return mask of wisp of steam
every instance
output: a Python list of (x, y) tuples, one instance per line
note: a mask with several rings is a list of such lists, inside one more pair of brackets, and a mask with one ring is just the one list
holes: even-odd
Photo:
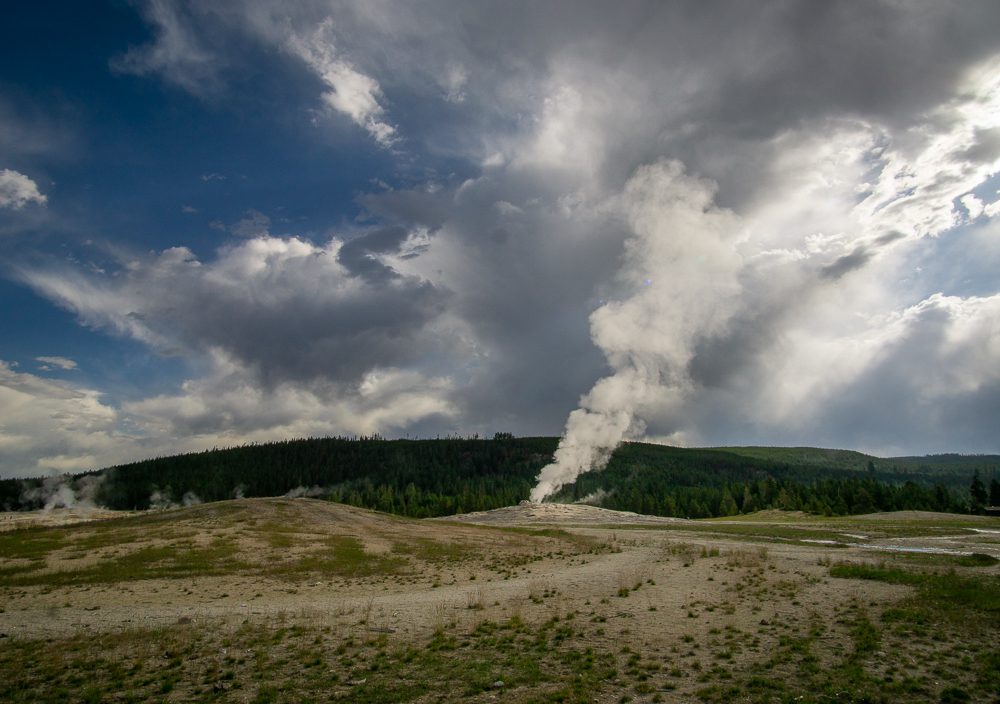
[(540, 503), (585, 472), (603, 469), (615, 448), (625, 439), (641, 436), (646, 427), (642, 417), (647, 412), (655, 415), (659, 422), (676, 422), (681, 418), (683, 400), (691, 385), (687, 369), (699, 340), (722, 332), (739, 301), (738, 274), (743, 263), (733, 243), (740, 226), (734, 213), (714, 206), (715, 184), (684, 174), (683, 166), (677, 161), (663, 161), (639, 168), (627, 184), (618, 204), (631, 229), (618, 279), (628, 293), (622, 300), (607, 301), (590, 315), (591, 337), (607, 358), (613, 373), (598, 381), (569, 416), (553, 462), (542, 469), (529, 498)]

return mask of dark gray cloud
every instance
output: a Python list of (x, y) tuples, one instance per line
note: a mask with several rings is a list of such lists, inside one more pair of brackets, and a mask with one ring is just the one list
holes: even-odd
[(408, 236), (408, 231), (400, 227), (386, 227), (356, 237), (343, 245), (338, 252), (338, 261), (352, 273), (372, 281), (399, 278), (399, 274), (378, 260), (380, 255), (398, 253)]
[(372, 218), (395, 223), (404, 223), (410, 226), (422, 226), (435, 231), (448, 219), (451, 208), (451, 200), (454, 194), (452, 188), (435, 190), (430, 192), (424, 189), (415, 189), (395, 190), (363, 194), (358, 197), (358, 201)]
[(243, 68), (271, 63), (296, 85), (275, 108), (327, 131), (343, 124), (393, 166), (397, 184), (354, 195), (363, 212), (350, 231), (321, 246), (268, 234), (268, 224), (253, 210), (238, 229), (247, 239), (198, 260), (181, 248), (128, 262), (114, 278), (38, 266), (22, 276), (36, 290), (76, 312), (86, 322), (183, 355), (210, 368), (174, 394), (133, 403), (128, 412), (173, 435), (325, 432), (338, 427), (432, 433), (458, 431), (559, 432), (577, 404), (627, 418), (620, 429), (678, 441), (820, 443), (874, 449), (998, 449), (985, 418), (996, 417), (998, 357), (986, 331), (995, 328), (996, 281), (979, 267), (971, 284), (929, 260), (924, 239), (953, 237), (973, 220), (990, 218), (1000, 147), (997, 107), (1000, 6), (995, 3), (883, 2), (678, 2), (429, 3), (303, 2), (144, 4), (155, 38), (114, 60), (119, 70), (163, 78), (211, 101), (240, 94)]
[[(293, 239), (259, 238), (221, 250), (216, 260), (202, 263), (185, 249), (170, 250), (145, 261), (132, 262), (124, 275), (112, 279), (53, 271), (28, 270), (21, 274), (26, 282), (74, 312), (87, 324), (124, 332), (164, 350), (182, 349), (201, 354), (217, 349), (255, 371), (262, 383), (273, 385), (292, 380), (326, 379), (353, 385), (373, 368), (406, 364), (431, 351), (436, 343), (426, 327), (443, 311), (447, 294), (428, 282), (397, 275), (372, 274), (379, 264), (353, 271), (338, 261), (336, 241), (324, 249)], [(384, 232), (370, 235), (376, 243)]]
[[(742, 36), (736, 47), (747, 50), (745, 63), (734, 62), (724, 81), (717, 85), (706, 111), (714, 125), (764, 137), (804, 119), (840, 112), (908, 123), (917, 115), (937, 105), (952, 89), (957, 78), (968, 65), (991, 55), (997, 47), (990, 26), (997, 21), (997, 8), (985, 2), (961, 6), (930, 2), (907, 3), (835, 1), (825, 3), (791, 2), (766, 3), (764, 8), (747, 8), (742, 16), (720, 12), (726, 36)], [(762, 39), (769, 41), (765, 51), (749, 45)]]
[(857, 247), (852, 252), (841, 256), (831, 263), (822, 267), (820, 271), (820, 276), (829, 279), (838, 279), (851, 272), (862, 268), (870, 261), (874, 254), (870, 249), (863, 247)]

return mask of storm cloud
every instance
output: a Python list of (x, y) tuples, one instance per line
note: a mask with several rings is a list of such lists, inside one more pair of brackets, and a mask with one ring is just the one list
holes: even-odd
[[(350, 194), (353, 211), (327, 223), (307, 222), (251, 202), (223, 218), (230, 238), (200, 250), (183, 242), (151, 252), (120, 246), (100, 269), (37, 255), (14, 264), (11, 276), (101, 334), (137, 341), (157, 354), (185, 360), (188, 378), (174, 389), (114, 404), (141, 436), (191, 444), (334, 432), (565, 434), (548, 490), (597, 465), (621, 439), (638, 438), (685, 444), (819, 444), (887, 452), (1000, 451), (986, 418), (1000, 416), (997, 280), (985, 262), (995, 261), (1000, 160), (1000, 9), (989, 3), (804, 2), (512, 3), (255, 2), (141, 4), (151, 37), (108, 58), (114, 71), (188, 92), (215, 110), (238, 110), (242, 100), (266, 101), (273, 84), (248, 85), (246, 75), (281, 75), (284, 87), (270, 102), (276, 120), (299, 126), (318, 144), (345, 144), (373, 156), (370, 188)], [(960, 253), (959, 241), (975, 245), (978, 257)]]

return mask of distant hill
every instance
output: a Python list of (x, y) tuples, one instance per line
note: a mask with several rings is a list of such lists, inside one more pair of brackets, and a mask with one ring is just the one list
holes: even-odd
[[(551, 460), (559, 439), (550, 437), (516, 438), (501, 434), (493, 439), (387, 440), (379, 438), (323, 438), (284, 441), (152, 459), (104, 469), (59, 481), (34, 479), (0, 481), (0, 507), (12, 510), (39, 508), (67, 497), (90, 498), (99, 505), (119, 509), (143, 509), (247, 497), (309, 495), (413, 517), (441, 516), (513, 505), (526, 498), (540, 469)], [(968, 487), (974, 470), (987, 482), (1000, 474), (1000, 455), (940, 455), (923, 458), (878, 458), (852, 451), (811, 448), (681, 448), (643, 443), (625, 443), (615, 451), (605, 471), (585, 474), (553, 498), (561, 502), (584, 501), (607, 508), (659, 515), (701, 517), (730, 515), (768, 508), (841, 514), (903, 509), (949, 511), (968, 510)]]
[(965, 477), (977, 469), (988, 476), (992, 473), (1000, 471), (1000, 455), (980, 454), (960, 454), (954, 453), (919, 456), (904, 456), (883, 458), (855, 451), (804, 447), (771, 447), (749, 446), (745, 447), (720, 447), (711, 449), (729, 452), (750, 458), (782, 462), (792, 465), (821, 467), (827, 469), (841, 468), (847, 470), (866, 469), (870, 461), (879, 473), (911, 474), (924, 476)]
[(749, 446), (747, 447), (721, 447), (713, 449), (756, 459), (781, 462), (792, 465), (823, 467), (829, 469), (838, 469), (852, 470), (865, 469), (870, 461), (879, 461), (876, 457), (855, 451), (804, 447), (769, 447)]

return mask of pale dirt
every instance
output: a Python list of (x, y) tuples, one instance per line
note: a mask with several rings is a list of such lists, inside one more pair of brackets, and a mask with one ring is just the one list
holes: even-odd
[[(297, 528), (296, 540), (337, 535), (358, 537), (369, 552), (386, 553), (397, 538), (475, 545), (475, 560), (426, 566), (423, 574), (355, 579), (325, 578), (292, 581), (248, 574), (152, 580), (59, 587), (5, 587), (0, 632), (10, 635), (46, 635), (170, 624), (182, 619), (234, 622), (301, 618), (311, 623), (352, 628), (367, 614), (370, 626), (403, 634), (424, 634), (446, 621), (498, 620), (516, 614), (527, 620), (572, 611), (606, 617), (605, 637), (659, 639), (666, 634), (704, 630), (723, 622), (743, 628), (780, 618), (805, 618), (809, 612), (856, 598), (879, 601), (898, 598), (907, 589), (883, 584), (831, 579), (820, 560), (880, 559), (869, 550), (764, 542), (670, 529), (672, 525), (696, 522), (611, 511), (584, 505), (525, 505), (440, 520), (408, 521), (311, 499), (239, 501), (260, 514), (255, 520), (275, 520), (274, 507), (283, 525)], [(236, 541), (242, 551), (259, 554), (263, 547), (204, 505), (199, 513), (179, 511), (169, 527), (198, 545), (219, 534)], [(539, 537), (529, 543), (523, 534), (494, 530), (518, 526), (533, 529), (551, 527), (591, 538), (615, 551), (596, 554), (553, 554), (567, 547), (555, 538)], [(770, 592), (759, 600), (736, 592), (736, 584), (757, 581)], [(95, 555), (50, 563), (52, 570), (87, 566), (99, 558)], [(498, 568), (494, 562), (530, 553), (537, 559), (510, 570)], [(796, 592), (798, 604), (767, 597), (778, 589)], [(35, 516), (46, 524), (72, 524), (68, 516)], [(89, 520), (116, 517), (115, 511), (89, 515)], [(158, 541), (153, 530), (146, 544), (169, 543), (169, 535)], [(623, 587), (632, 591), (628, 598), (616, 596)], [(305, 549), (297, 543), (287, 550)]]
[[(280, 557), (240, 527), (276, 521), (302, 537), (354, 536), (371, 552), (386, 552), (400, 542), (419, 540), (471, 547), (471, 558), (455, 563), (423, 563), (412, 557), (413, 574), (356, 579), (324, 578), (296, 581), (246, 574), (163, 579), (63, 587), (0, 587), (0, 634), (5, 637), (47, 637), (192, 622), (230, 630), (247, 621), (261, 624), (294, 623), (330, 627), (343, 633), (387, 633), (392, 640), (427, 639), (437, 627), (448, 624), (471, 628), (485, 619), (499, 622), (516, 614), (530, 624), (573, 612), (590, 644), (619, 652), (624, 645), (650, 653), (683, 653), (689, 635), (699, 642), (711, 641), (716, 633), (736, 630), (759, 641), (737, 658), (764, 658), (788, 626), (818, 620), (832, 625), (836, 614), (855, 604), (874, 611), (911, 593), (908, 587), (829, 577), (830, 560), (878, 561), (880, 556), (867, 549), (757, 540), (681, 530), (692, 522), (615, 512), (588, 506), (528, 505), (440, 520), (410, 521), (311, 499), (274, 499), (228, 502), (163, 513), (162, 528), (149, 527), (147, 539), (170, 541), (169, 533), (198, 536), (198, 544), (221, 534), (264, 561)], [(508, 530), (511, 526), (535, 530), (549, 527), (594, 540), (600, 552), (575, 549), (561, 538)], [(823, 638), (833, 653), (849, 640), (845, 628), (832, 627)], [(948, 544), (967, 548), (977, 537), (953, 536)], [(242, 509), (238, 522), (226, 517), (226, 504)], [(68, 558), (48, 567), (63, 570), (75, 563)], [(981, 552), (998, 548), (993, 543), (975, 546)]]

